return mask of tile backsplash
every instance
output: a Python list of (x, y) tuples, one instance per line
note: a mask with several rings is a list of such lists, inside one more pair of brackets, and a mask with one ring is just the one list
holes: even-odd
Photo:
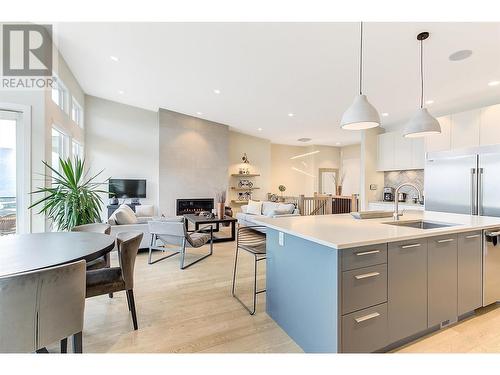
[[(393, 187), (394, 189), (403, 183), (408, 182), (415, 184), (423, 193), (424, 183), (424, 169), (420, 170), (412, 170), (392, 171), (384, 172), (384, 187)], [(418, 196), (417, 192), (411, 187), (404, 186), (400, 191), (408, 194), (408, 200), (414, 197)]]

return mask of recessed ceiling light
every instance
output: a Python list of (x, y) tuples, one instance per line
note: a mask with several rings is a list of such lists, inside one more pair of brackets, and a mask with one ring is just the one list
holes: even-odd
[(222, 92), (218, 89), (214, 89), (213, 91), (215, 94), (219, 94)]
[(119, 60), (119, 58), (115, 56), (110, 56), (110, 59), (113, 61), (118, 62)]
[(298, 139), (297, 140), (297, 141), (302, 142), (307, 142), (311, 141), (311, 138), (300, 138)]
[(200, 111), (196, 112), (198, 116), (199, 115), (203, 115), (203, 112), (198, 112)]
[(118, 92), (121, 96), (122, 94), (123, 96), (124, 92), (123, 90), (119, 90)]
[(262, 132), (262, 128), (261, 128), (256, 129), (260, 132), (261, 130)]
[(449, 55), (449, 60), (452, 61), (460, 61), (468, 58), (472, 55), (472, 51), (470, 50), (459, 50)]
[(500, 84), (500, 81), (491, 81), (487, 84), (490, 86), (496, 86)]
[(386, 117), (390, 114), (385, 112), (381, 114), (383, 117)]
[(425, 103), (428, 105), (430, 105), (434, 103), (434, 101), (432, 100), (427, 100)]
[(288, 113), (289, 118), (290, 117), (293, 117), (294, 115), (294, 113)]

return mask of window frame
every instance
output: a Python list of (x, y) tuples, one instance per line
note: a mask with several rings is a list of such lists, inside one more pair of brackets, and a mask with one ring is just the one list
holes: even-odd
[[(70, 93), (67, 87), (63, 82), (57, 75), (53, 74), (54, 83), (56, 87), (52, 87), (51, 92), (51, 99), (54, 104), (58, 107), (65, 113), (69, 115), (69, 97)], [(58, 98), (59, 104), (54, 99), (54, 90), (57, 90), (58, 94)]]
[[(71, 114), (70, 117), (73, 122), (77, 124), (80, 128), (84, 129), (84, 117), (83, 106), (76, 100), (74, 96), (72, 96)], [(76, 108), (77, 112), (75, 114), (75, 110)]]

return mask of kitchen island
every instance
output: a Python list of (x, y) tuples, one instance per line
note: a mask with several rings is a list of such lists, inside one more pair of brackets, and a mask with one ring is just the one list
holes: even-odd
[(267, 226), (267, 284), (266, 311), (305, 352), (369, 352), (386, 351), (425, 334), (453, 323), (470, 314), (483, 305), (483, 230), (500, 229), (500, 218), (473, 216), (425, 211), (405, 214), (395, 226), (392, 218), (356, 220), (350, 214), (273, 218), (261, 218), (258, 223)]

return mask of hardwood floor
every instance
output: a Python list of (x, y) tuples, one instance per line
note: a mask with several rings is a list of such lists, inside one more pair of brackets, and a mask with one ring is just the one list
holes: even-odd
[[(104, 295), (86, 300), (85, 322), (83, 336), (84, 352), (91, 353), (126, 352), (176, 352), (180, 353), (207, 352), (227, 353), (232, 352), (258, 353), (271, 352), (301, 352), (301, 350), (265, 312), (265, 294), (259, 295), (256, 315), (250, 316), (230, 294), (235, 242), (214, 244), (214, 255), (183, 271), (179, 270), (179, 257), (176, 256), (152, 265), (147, 265), (147, 253), (139, 253), (136, 263), (134, 291), (137, 309), (139, 330), (134, 332), (124, 292), (116, 293), (113, 300)], [(480, 310), (477, 315), (451, 327), (434, 333), (401, 348), (396, 352), (500, 352), (500, 309), (495, 306)], [(254, 260), (246, 254), (242, 254), (238, 277), (241, 286), (240, 291), (249, 301)], [(198, 251), (190, 250), (187, 260), (207, 250), (204, 248)], [(261, 261), (260, 280), (264, 278), (265, 264)], [(112, 254), (112, 264), (117, 265), (116, 254)], [(58, 352), (58, 346), (53, 346), (50, 351)], [(158, 251), (156, 257), (162, 256)]]

